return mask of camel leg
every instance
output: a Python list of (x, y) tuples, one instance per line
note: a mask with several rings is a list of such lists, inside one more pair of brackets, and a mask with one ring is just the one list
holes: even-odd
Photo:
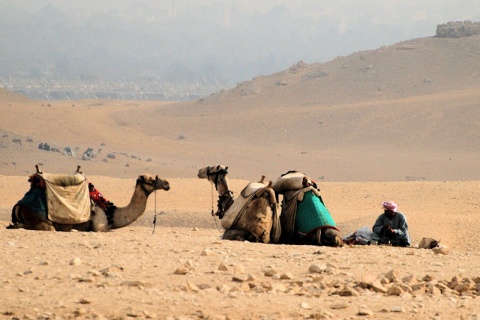
[(55, 229), (52, 225), (47, 222), (42, 221), (33, 226), (32, 230), (43, 231), (55, 231)]
[(46, 231), (55, 231), (55, 229), (52, 225), (52, 224), (39, 218), (35, 213), (31, 211), (24, 208), (21, 213), (22, 217), (25, 222), (25, 229), (31, 230)]
[(108, 224), (108, 221), (106, 213), (100, 208), (96, 206), (93, 212), (92, 213), (92, 230), (95, 232), (104, 232), (109, 231), (110, 228)]
[(55, 231), (55, 229), (50, 222), (44, 221), (40, 218), (33, 212), (29, 208), (20, 206), (17, 206), (14, 208), (17, 221), (12, 225), (8, 227), (12, 228), (16, 228), (14, 229), (23, 228), (28, 230), (51, 231)]
[(255, 242), (255, 240), (251, 233), (247, 231), (243, 230), (234, 229), (230, 229), (225, 231), (222, 238), (226, 240), (241, 241), (251, 241), (252, 236)]

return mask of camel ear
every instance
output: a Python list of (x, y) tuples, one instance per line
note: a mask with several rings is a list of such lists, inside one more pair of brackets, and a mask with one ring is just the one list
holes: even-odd
[(227, 167), (226, 165), (225, 170), (228, 170), (228, 166)]
[(145, 179), (144, 175), (141, 175), (137, 178), (142, 181), (142, 182), (146, 180)]

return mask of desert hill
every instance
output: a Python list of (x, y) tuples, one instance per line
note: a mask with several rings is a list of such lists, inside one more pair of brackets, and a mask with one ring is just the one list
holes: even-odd
[[(285, 71), (267, 76), (261, 76), (200, 100), (183, 103), (171, 103), (131, 101), (27, 101), (9, 98), (2, 94), (0, 129), (2, 133), (2, 163), (0, 174), (20, 174), (31, 171), (34, 163), (40, 162), (53, 170), (70, 168), (80, 164), (91, 174), (117, 175), (123, 177), (137, 176), (137, 172), (160, 169), (166, 176), (195, 177), (198, 167), (219, 163), (229, 164), (236, 178), (257, 179), (262, 173), (271, 179), (288, 170), (295, 169), (301, 170), (320, 180), (333, 181), (479, 180), (480, 134), (478, 122), (480, 118), (480, 34), (467, 37), (455, 38), (431, 37), (411, 40), (369, 51), (355, 53), (326, 63), (307, 64), (300, 62)], [(39, 143), (48, 143), (61, 149), (66, 146), (78, 147), (78, 154), (90, 147), (100, 155), (87, 161), (81, 160), (81, 154), (71, 157), (38, 149)]]
[(24, 96), (20, 94), (13, 92), (10, 91), (3, 88), (0, 88), (0, 102), (3, 104), (13, 103), (20, 102), (31, 102), (31, 100)]
[(252, 80), (239, 84), (232, 90), (213, 95), (198, 102), (204, 106), (228, 104), (230, 108), (269, 107), (285, 106), (294, 107), (317, 105), (339, 105), (407, 98), (475, 88), (480, 85), (480, 66), (478, 62), (480, 47), (480, 34), (468, 37), (454, 38), (433, 37), (414, 39), (368, 51), (357, 52), (345, 57), (339, 57), (326, 63), (307, 64), (301, 61), (293, 65), (287, 70), (268, 76), (259, 76)]

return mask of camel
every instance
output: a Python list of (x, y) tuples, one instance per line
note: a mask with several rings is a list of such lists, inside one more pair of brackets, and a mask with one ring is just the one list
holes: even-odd
[(274, 182), (272, 187), (277, 195), (283, 194), (281, 217), (281, 225), (282, 231), (281, 242), (287, 244), (301, 244), (340, 247), (344, 245), (339, 230), (329, 212), (325, 206), (315, 181), (302, 173), (295, 171), (289, 171)]
[(225, 230), (222, 237), (223, 239), (230, 240), (245, 241), (267, 243), (278, 243), (281, 231), (275, 194), (271, 187), (263, 184), (263, 179), (259, 182), (250, 182), (242, 191), (240, 196), (235, 200), (232, 192), (229, 188), (227, 175), (228, 173), (228, 166), (220, 165), (204, 167), (198, 171), (198, 178), (207, 180), (214, 184), (219, 196), (217, 204), (218, 210), (214, 215), (212, 207), (212, 215), (218, 216), (221, 221), (222, 226)]
[[(163, 190), (168, 191), (170, 188), (168, 181), (161, 179), (157, 176), (153, 176), (145, 173), (137, 178), (135, 188), (130, 203), (124, 207), (111, 206), (110, 210), (105, 210), (93, 204), (89, 210), (89, 216), (86, 222), (73, 224), (67, 223), (58, 223), (41, 216), (29, 207), (18, 203), (13, 207), (12, 214), (12, 224), (7, 227), (7, 229), (15, 229), (22, 228), (30, 230), (55, 231), (68, 231), (73, 230), (84, 231), (105, 232), (110, 230), (124, 227), (134, 222), (144, 213), (148, 197), (151, 193), (157, 190)], [(42, 179), (37, 166), (37, 173), (30, 177), (29, 181), (42, 183)], [(77, 168), (77, 174), (80, 172)]]

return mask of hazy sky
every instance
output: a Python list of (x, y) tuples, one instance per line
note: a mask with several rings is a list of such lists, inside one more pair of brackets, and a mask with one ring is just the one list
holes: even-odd
[(329, 61), (335, 57), (415, 38), (435, 36), (436, 25), (450, 21), (480, 21), (480, 0), (365, 0), (333, 1), (311, 0), (160, 0), (156, 1), (136, 0), (0, 0), (0, 77), (19, 73), (33, 75), (51, 74), (56, 77), (101, 76), (114, 78), (153, 75), (168, 81), (193, 81), (204, 79), (232, 83), (250, 79), (258, 75), (278, 72), (301, 60), (308, 63)]

